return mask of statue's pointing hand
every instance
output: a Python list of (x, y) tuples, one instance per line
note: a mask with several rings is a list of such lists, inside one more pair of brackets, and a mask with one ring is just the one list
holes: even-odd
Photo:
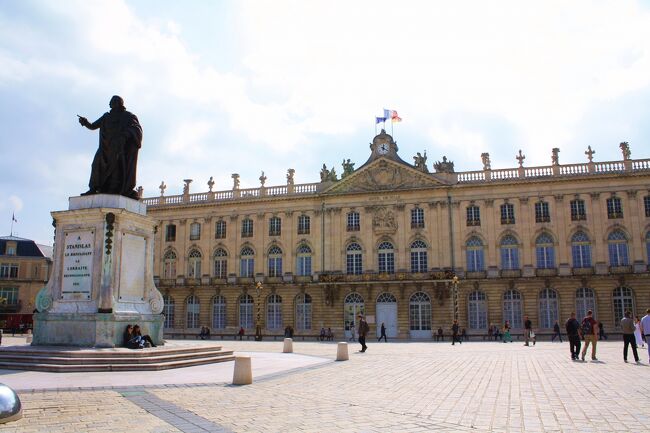
[(78, 118), (80, 125), (87, 127), (91, 124), (90, 123), (85, 117), (77, 115), (79, 119)]

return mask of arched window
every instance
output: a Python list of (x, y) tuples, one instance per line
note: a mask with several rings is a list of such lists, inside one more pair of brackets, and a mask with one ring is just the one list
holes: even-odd
[(409, 329), (412, 331), (431, 331), (431, 305), (430, 298), (425, 292), (416, 292), (411, 297), (409, 303)]
[(501, 265), (503, 270), (516, 270), (520, 269), (519, 260), (519, 248), (517, 240), (513, 235), (507, 235), (502, 238), (500, 245)]
[(608, 246), (610, 266), (629, 266), (627, 238), (626, 235), (620, 230), (615, 230), (608, 235)]
[(620, 326), (620, 322), (624, 316), (625, 311), (629, 310), (633, 312), (635, 311), (633, 294), (631, 289), (627, 287), (617, 287), (613, 292), (614, 321), (614, 322), (617, 327)]
[(227, 279), (227, 252), (223, 248), (219, 248), (215, 250), (214, 257), (214, 278)]
[(587, 268), (592, 266), (591, 259), (591, 246), (589, 237), (583, 231), (578, 231), (571, 237), (571, 244), (573, 264), (573, 268)]
[(192, 295), (187, 298), (186, 303), (186, 312), (187, 310), (186, 319), (186, 328), (190, 329), (199, 327), (200, 311), (200, 306), (199, 297)]
[(516, 290), (507, 290), (503, 296), (503, 313), (504, 321), (508, 321), (513, 329), (522, 329), (522, 301), (520, 292)]
[(536, 254), (537, 268), (542, 269), (548, 269), (555, 268), (555, 261), (553, 240), (551, 236), (546, 233), (542, 233), (536, 240)]
[(484, 292), (476, 290), (470, 293), (468, 297), (468, 321), (470, 329), (487, 329), (487, 299)]
[(163, 274), (165, 279), (171, 279), (176, 278), (176, 268), (177, 258), (176, 253), (172, 250), (168, 250), (164, 256), (164, 261), (163, 268), (164, 266)]
[(194, 249), (189, 252), (188, 258), (188, 278), (201, 278), (201, 262), (202, 256), (199, 250)]
[(468, 240), (466, 244), (467, 270), (469, 272), (475, 272), (484, 270), (484, 250), (482, 242), (480, 238), (474, 236)]
[(282, 329), (283, 325), (282, 320), (282, 297), (276, 294), (270, 294), (267, 299), (267, 329)]
[(251, 278), (254, 276), (254, 254), (253, 250), (249, 247), (245, 247), (241, 249), (240, 258), (240, 277)]
[(593, 290), (589, 288), (583, 287), (577, 289), (576, 294), (576, 316), (579, 320), (587, 316), (587, 311), (592, 310), (596, 315), (596, 310), (595, 295)]
[(175, 310), (175, 305), (174, 298), (168, 294), (163, 297), (163, 313), (165, 318), (164, 321), (164, 328), (174, 328)]
[(357, 243), (352, 243), (347, 246), (346, 252), (346, 273), (349, 275), (358, 275), (362, 274), (363, 270), (362, 265), (362, 250), (361, 246)]
[(394, 274), (394, 254), (393, 245), (389, 242), (382, 242), (378, 248), (378, 269), (380, 273)]
[(212, 329), (222, 329), (226, 328), (226, 300), (224, 296), (220, 295), (213, 298), (212, 309)]
[(365, 305), (363, 297), (357, 293), (354, 292), (347, 295), (344, 301), (344, 324), (347, 337), (350, 336), (350, 331), (352, 326), (355, 326), (355, 330), (356, 328), (357, 316), (360, 314), (365, 315)]
[(559, 320), (558, 305), (558, 296), (556, 291), (550, 288), (544, 288), (540, 293), (539, 298), (540, 328), (544, 328), (553, 329), (555, 322)]
[(300, 294), (296, 296), (296, 326), (298, 330), (308, 330), (312, 329), (312, 297), (308, 294)]
[(254, 327), (253, 318), (253, 311), (254, 303), (252, 295), (241, 295), (239, 299), (239, 326), (246, 329), (250, 329)]
[(395, 297), (395, 296), (390, 293), (387, 292), (383, 292), (377, 299), (377, 303), (396, 303), (397, 301)]
[(269, 248), (268, 255), (268, 273), (269, 277), (278, 277), (282, 276), (282, 250), (278, 246), (274, 245)]
[(427, 246), (426, 243), (420, 240), (416, 240), (410, 245), (410, 251), (411, 273), (422, 273), (427, 272), (428, 268)]
[(301, 244), (298, 249), (297, 254), (297, 275), (302, 276), (308, 276), (312, 274), (312, 251), (310, 247), (306, 244)]

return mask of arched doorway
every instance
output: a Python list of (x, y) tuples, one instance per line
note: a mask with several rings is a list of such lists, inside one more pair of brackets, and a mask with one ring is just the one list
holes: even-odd
[(410, 337), (415, 339), (432, 338), (431, 325), (432, 316), (431, 313), (431, 303), (430, 298), (425, 292), (416, 292), (411, 297), (409, 303), (409, 319)]
[(358, 325), (358, 321), (357, 316), (360, 314), (365, 315), (364, 299), (357, 293), (351, 293), (346, 296), (344, 303), (344, 323), (345, 335), (348, 340), (351, 336), (351, 329), (354, 325), (355, 330)]
[(384, 323), (387, 337), (393, 338), (397, 338), (397, 301), (394, 295), (390, 293), (381, 293), (377, 299), (376, 308), (376, 321), (377, 337), (381, 336), (381, 324)]

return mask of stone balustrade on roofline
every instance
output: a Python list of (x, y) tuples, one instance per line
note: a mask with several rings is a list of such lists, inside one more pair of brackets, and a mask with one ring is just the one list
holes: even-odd
[[(490, 182), (508, 182), (531, 179), (571, 178), (575, 177), (625, 173), (650, 172), (650, 159), (641, 159), (635, 160), (630, 159), (619, 161), (611, 161), (529, 167), (479, 170), (454, 173), (457, 178), (457, 184), (478, 184)], [(315, 195), (321, 192), (327, 187), (331, 186), (331, 182), (318, 182), (314, 183), (225, 190), (167, 196), (143, 198), (142, 202), (149, 207), (229, 201), (284, 196), (296, 196)]]

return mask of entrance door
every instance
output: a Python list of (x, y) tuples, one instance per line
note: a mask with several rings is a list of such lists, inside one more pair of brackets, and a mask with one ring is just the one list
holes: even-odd
[(384, 323), (387, 337), (392, 338), (397, 338), (397, 302), (395, 297), (389, 293), (383, 293), (377, 298), (376, 311), (376, 329), (377, 337), (381, 336), (381, 324)]
[(358, 335), (358, 321), (357, 316), (360, 314), (365, 315), (364, 299), (357, 293), (351, 293), (345, 298), (344, 307), (344, 326), (346, 339), (353, 338), (352, 330), (356, 331), (354, 337), (356, 339)]
[(409, 318), (410, 336), (414, 339), (429, 339), (432, 337), (431, 324), (431, 307), (430, 298), (426, 293), (418, 292), (413, 294), (409, 303)]

